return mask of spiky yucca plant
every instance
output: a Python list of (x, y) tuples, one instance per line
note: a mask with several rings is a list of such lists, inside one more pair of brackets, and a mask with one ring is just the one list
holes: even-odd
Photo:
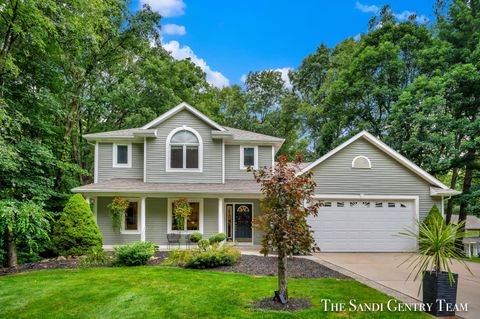
[(454, 277), (451, 268), (452, 262), (456, 260), (462, 263), (471, 274), (470, 269), (463, 259), (465, 252), (456, 244), (462, 238), (469, 235), (461, 231), (465, 223), (463, 222), (457, 225), (447, 224), (441, 218), (436, 218), (431, 220), (429, 224), (421, 223), (417, 222), (418, 231), (411, 230), (401, 233), (402, 235), (415, 238), (418, 242), (419, 249), (417, 253), (408, 258), (404, 263), (409, 263), (409, 267), (413, 268), (407, 280), (414, 274), (414, 280), (416, 280), (428, 271), (437, 273), (444, 272), (448, 273), (450, 284), (453, 285), (454, 281)]

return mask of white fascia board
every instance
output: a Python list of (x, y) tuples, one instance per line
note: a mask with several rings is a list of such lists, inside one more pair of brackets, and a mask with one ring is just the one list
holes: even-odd
[(346, 147), (362, 137), (392, 157), (400, 163), (405, 166), (428, 182), (439, 187), (443, 189), (449, 189), (449, 188), (431, 175), (390, 147), (371, 134), (366, 131), (362, 131), (324, 155), (314, 162), (309, 165), (299, 172), (298, 171), (297, 175), (301, 175), (305, 173)]
[(186, 109), (201, 119), (215, 128), (220, 131), (226, 131), (226, 129), (217, 123), (215, 122), (199, 111), (185, 102), (183, 102), (178, 105), (150, 122), (143, 126), (142, 129), (148, 129), (159, 124), (177, 113), (182, 110)]

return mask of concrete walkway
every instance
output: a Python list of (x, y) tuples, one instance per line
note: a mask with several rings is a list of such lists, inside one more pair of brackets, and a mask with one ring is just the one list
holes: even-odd
[[(403, 253), (317, 253), (310, 257), (310, 258), (324, 265), (329, 266), (335, 270), (349, 274), (354, 278), (366, 284), (384, 292), (396, 298), (405, 302), (411, 302), (416, 299), (417, 303), (421, 298), (421, 292), (418, 296), (419, 281), (414, 282), (412, 278), (406, 281), (410, 271), (407, 264), (401, 265), (411, 254)], [(467, 262), (474, 275), (473, 277), (460, 263), (456, 262), (452, 267), (453, 271), (459, 274), (459, 283), (458, 288), (457, 303), (468, 303), (468, 312), (462, 312), (456, 314), (465, 318), (480, 318), (480, 263)]]

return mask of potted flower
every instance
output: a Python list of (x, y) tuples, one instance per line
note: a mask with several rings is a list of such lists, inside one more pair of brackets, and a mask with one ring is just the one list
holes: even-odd
[(183, 198), (180, 199), (176, 200), (175, 200), (173, 204), (173, 215), (176, 220), (176, 221), (182, 231), (184, 228), (184, 221), (188, 219), (192, 212), (192, 208), (187, 199)]
[(110, 207), (110, 211), (112, 219), (112, 227), (114, 231), (119, 232), (121, 228), (122, 224), (122, 221), (125, 217), (126, 212), (129, 206), (129, 201), (119, 196), (116, 196), (113, 200), (108, 206), (109, 209)]
[(467, 265), (463, 260), (464, 254), (458, 242), (467, 235), (462, 231), (463, 223), (459, 223), (458, 225), (446, 224), (442, 218), (434, 218), (427, 223), (417, 223), (418, 228), (418, 232), (410, 231), (401, 234), (416, 238), (418, 242), (419, 251), (407, 260), (413, 268), (409, 276), (414, 275), (414, 281), (422, 276), (423, 298), (423, 303), (427, 304), (431, 306), (427, 312), (435, 316), (455, 316), (454, 306), (456, 302), (458, 277), (458, 274), (452, 272), (451, 266), (453, 261), (457, 261), (463, 264), (470, 273), (471, 272)]

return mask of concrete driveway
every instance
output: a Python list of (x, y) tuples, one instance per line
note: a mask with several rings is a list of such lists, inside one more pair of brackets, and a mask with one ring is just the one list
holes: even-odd
[[(406, 281), (410, 271), (406, 264), (399, 266), (412, 254), (402, 253), (316, 253), (311, 258), (316, 260), (321, 263), (328, 265), (333, 265), (339, 271), (344, 270), (358, 280), (366, 284), (383, 291), (405, 302), (410, 302), (411, 298), (420, 300), (422, 296), (417, 294), (419, 289), (420, 281), (414, 282), (412, 278)], [(480, 318), (480, 263), (467, 262), (474, 275), (473, 277), (461, 264), (456, 262), (452, 267), (453, 271), (459, 274), (459, 283), (458, 288), (457, 303), (468, 303), (468, 312), (462, 312), (456, 314), (465, 318)]]

